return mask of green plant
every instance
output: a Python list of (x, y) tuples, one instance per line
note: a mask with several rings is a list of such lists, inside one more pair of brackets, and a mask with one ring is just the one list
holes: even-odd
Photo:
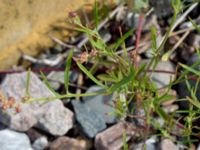
[[(171, 131), (170, 127), (174, 127), (177, 123), (172, 119), (175, 115), (169, 116), (167, 115), (161, 106), (162, 103), (171, 99), (173, 97), (168, 93), (171, 86), (180, 82), (186, 78), (184, 78), (190, 71), (200, 77), (200, 72), (192, 68), (199, 64), (197, 63), (190, 67), (183, 64), (180, 64), (185, 70), (175, 82), (169, 84), (165, 93), (161, 94), (160, 95), (155, 85), (151, 79), (151, 74), (148, 72), (152, 67), (154, 72), (157, 65), (160, 60), (168, 60), (170, 52), (163, 53), (163, 48), (173, 29), (174, 24), (181, 9), (182, 5), (180, 0), (172, 0), (172, 5), (174, 9), (174, 13), (169, 27), (160, 45), (156, 45), (156, 30), (153, 26), (151, 30), (153, 57), (148, 65), (144, 64), (135, 67), (135, 59), (130, 56), (125, 46), (125, 41), (135, 30), (133, 29), (124, 34), (117, 42), (110, 45), (107, 45), (100, 36), (97, 29), (92, 30), (82, 24), (78, 16), (71, 17), (71, 22), (77, 31), (85, 33), (88, 37), (91, 49), (82, 53), (84, 57), (76, 59), (76, 63), (79, 68), (91, 81), (105, 89), (103, 92), (74, 94), (69, 92), (69, 72), (72, 61), (73, 54), (73, 50), (70, 51), (66, 61), (65, 78), (65, 84), (66, 94), (61, 95), (55, 92), (42, 72), (41, 75), (48, 88), (54, 93), (55, 97), (43, 98), (30, 98), (29, 102), (37, 100), (44, 101), (81, 96), (92, 96), (98, 94), (109, 94), (116, 93), (116, 102), (115, 107), (117, 116), (122, 119), (126, 119), (129, 117), (142, 117), (140, 116), (134, 116), (133, 112), (143, 108), (146, 116), (142, 116), (145, 123), (144, 126), (145, 134), (148, 134), (150, 129), (152, 126), (161, 132), (161, 135), (170, 138)], [(193, 110), (193, 106), (187, 111), (189, 115), (186, 120), (185, 129), (185, 136), (192, 135), (192, 121), (198, 118), (199, 112)], [(191, 93), (191, 97), (187, 99), (196, 107), (200, 108), (200, 104), (195, 95), (197, 87), (193, 90), (187, 81), (187, 86)], [(154, 122), (154, 116), (158, 116), (165, 121), (165, 126), (161, 127), (158, 123)], [(117, 53), (119, 46), (123, 44), (123, 54), (121, 55)], [(95, 19), (96, 27), (99, 21), (97, 8), (95, 8), (96, 20)], [(106, 68), (106, 70), (100, 74), (96, 74), (96, 70), (101, 68)], [(124, 149), (128, 149), (127, 145), (125, 141), (126, 137), (124, 133), (123, 139), (124, 143)], [(135, 103), (135, 107), (130, 108), (131, 103)], [(87, 64), (93, 65), (90, 70), (87, 65)], [(191, 139), (189, 137), (187, 142), (191, 143)], [(29, 83), (29, 79), (27, 79), (27, 83)], [(137, 9), (140, 9), (139, 5)]]

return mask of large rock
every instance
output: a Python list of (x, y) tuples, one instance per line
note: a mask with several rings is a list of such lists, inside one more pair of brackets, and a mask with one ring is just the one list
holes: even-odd
[[(12, 129), (20, 131), (26, 131), (34, 126), (43, 130), (53, 135), (64, 135), (68, 130), (72, 128), (73, 124), (73, 114), (71, 111), (64, 107), (63, 103), (58, 99), (53, 101), (47, 102), (37, 101), (29, 103), (22, 103), (22, 97), (25, 96), (26, 86), (26, 77), (27, 73), (25, 72), (23, 73), (7, 75), (1, 86), (2, 93), (7, 97), (13, 96), (18, 104), (19, 103), (21, 108), (21, 112), (17, 113), (11, 108), (6, 111), (6, 113), (1, 110), (0, 113), (0, 121), (8, 126)], [(51, 92), (46, 86), (35, 74), (31, 73), (30, 83), (29, 88), (30, 96), (35, 98), (55, 97)]]
[(27, 135), (23, 133), (16, 132), (11, 130), (5, 129), (7, 130), (4, 130), (0, 131), (0, 149), (3, 150), (33, 150), (31, 146), (30, 141)]
[[(115, 108), (111, 106), (113, 105), (112, 99), (112, 95), (97, 95), (95, 96), (83, 97), (83, 99), (86, 105), (92, 109), (94, 111), (98, 113), (103, 116), (104, 119), (106, 123), (114, 123), (116, 120)], [(99, 92), (103, 90), (101, 87), (97, 86), (93, 86), (89, 88), (86, 93), (88, 93)]]
[(104, 120), (102, 116), (96, 112), (91, 109), (91, 108), (77, 100), (73, 100), (72, 103), (74, 110), (75, 110), (76, 118), (78, 122), (81, 127), (81, 128), (86, 135), (87, 137), (92, 138), (99, 132), (106, 128), (106, 125)]

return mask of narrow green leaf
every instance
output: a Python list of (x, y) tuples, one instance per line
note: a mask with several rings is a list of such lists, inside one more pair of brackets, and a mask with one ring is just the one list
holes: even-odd
[(110, 82), (116, 82), (116, 79), (112, 77), (107, 74), (101, 74), (96, 77), (103, 81)]
[(26, 80), (26, 96), (30, 96), (29, 90), (30, 84), (30, 75), (31, 69), (29, 68), (27, 73)]
[(132, 70), (128, 76), (123, 79), (119, 82), (111, 86), (111, 89), (110, 87), (109, 92), (113, 93), (115, 91), (119, 88), (128, 83), (132, 80), (133, 80), (135, 74), (133, 70)]
[(157, 47), (156, 36), (157, 38), (156, 32), (156, 28), (154, 27), (151, 28), (151, 33), (152, 45), (152, 49), (154, 53), (156, 53)]
[(127, 138), (126, 134), (126, 130), (124, 130), (123, 133), (123, 150), (128, 150)]
[(56, 96), (60, 96), (60, 94), (59, 94), (53, 89), (48, 81), (45, 76), (43, 72), (40, 72), (42, 78), (44, 82), (51, 92)]
[(66, 93), (68, 93), (69, 79), (69, 74), (72, 60), (73, 52), (73, 50), (70, 50), (69, 54), (68, 52), (68, 57), (66, 61), (66, 66), (64, 74), (64, 83), (66, 91)]
[(167, 115), (161, 107), (158, 107), (157, 106), (156, 111), (160, 117), (164, 119), (165, 120), (169, 119), (168, 118), (168, 116)]
[(181, 63), (179, 63), (180, 65), (181, 66), (185, 69), (189, 71), (190, 72), (191, 72), (200, 77), (200, 71), (196, 70), (191, 67), (188, 66)]
[(108, 87), (104, 85), (99, 81), (97, 80), (99, 79), (97, 79), (84, 67), (81, 63), (77, 61), (77, 64), (80, 69), (90, 78), (93, 82), (102, 87), (107, 89)]
[(116, 51), (123, 42), (133, 33), (134, 29), (132, 29), (130, 30), (123, 35), (117, 42), (114, 48), (114, 51)]

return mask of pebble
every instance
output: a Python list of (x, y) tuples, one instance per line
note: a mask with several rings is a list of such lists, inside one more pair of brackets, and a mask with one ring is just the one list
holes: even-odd
[(0, 133), (0, 149), (3, 150), (33, 150), (31, 146), (30, 141), (27, 135), (23, 133), (16, 132), (9, 129), (4, 129), (6, 130), (1, 130)]
[(169, 139), (163, 139), (160, 144), (160, 149), (163, 150), (178, 150), (178, 147)]
[(42, 137), (41, 137), (35, 140), (33, 144), (32, 145), (33, 149), (36, 150), (44, 150), (48, 145), (48, 141), (46, 137), (44, 136)]
[(175, 112), (177, 109), (178, 111), (179, 106), (175, 104), (167, 106), (162, 107), (164, 108), (163, 109), (167, 114)]
[(60, 137), (58, 138), (50, 144), (49, 149), (52, 150), (67, 150), (65, 149), (72, 150), (85, 150), (89, 149), (86, 141), (84, 140), (79, 140), (72, 138), (68, 138), (70, 137), (62, 136), (64, 137)]
[[(53, 135), (62, 135), (66, 134), (68, 130), (72, 128), (74, 119), (74, 115), (69, 109), (65, 108), (61, 100), (56, 100), (48, 102), (37, 101), (29, 103), (23, 103), (21, 99), (25, 96), (26, 86), (26, 78), (27, 72), (23, 72), (25, 73), (20, 73), (7, 75), (5, 79), (1, 85), (1, 89), (4, 94), (7, 98), (11, 96), (15, 98), (16, 103), (20, 104), (21, 111), (18, 113), (11, 108), (7, 109), (6, 113), (0, 111), (0, 121), (5, 124), (9, 126), (9, 128), (19, 131), (25, 131), (29, 130), (33, 126), (43, 130)], [(56, 97), (52, 93), (42, 81), (33, 73), (31, 73), (29, 89), (30, 95), (31, 97), (35, 98)]]
[[(112, 97), (112, 95), (100, 95), (99, 93), (99, 95), (87, 97), (83, 97), (84, 103), (94, 111), (103, 116), (104, 119), (106, 123), (112, 123), (116, 122), (117, 119), (115, 113), (115, 108), (114, 108), (111, 106), (109, 106), (113, 104)], [(101, 87), (97, 86), (93, 86), (89, 88), (86, 92), (86, 93), (90, 93), (103, 91), (103, 89)]]
[(85, 104), (77, 100), (72, 100), (72, 104), (76, 115), (76, 119), (79, 124), (80, 125), (82, 130), (85, 134), (87, 137), (91, 138), (95, 137), (96, 134), (106, 128), (106, 124), (102, 115), (94, 111), (89, 107)]
[(123, 144), (123, 134), (126, 133), (126, 141), (130, 140), (131, 136), (135, 134), (136, 133), (132, 130), (133, 124), (123, 123), (124, 122), (120, 122), (115, 125), (96, 135), (95, 140), (95, 148), (98, 150), (118, 150), (122, 148)]
[[(51, 72), (48, 76), (48, 80), (49, 78), (50, 80), (49, 82), (54, 89), (54, 90), (58, 90), (61, 86), (61, 84), (64, 84), (64, 71), (56, 71)], [(69, 82), (72, 83), (70, 82), (74, 82), (76, 81), (78, 77), (78, 73), (74, 72), (75, 71), (70, 71), (69, 74)]]

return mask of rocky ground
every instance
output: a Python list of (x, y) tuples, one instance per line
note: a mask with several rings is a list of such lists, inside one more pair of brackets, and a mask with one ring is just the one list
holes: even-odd
[[(66, 57), (69, 49), (74, 48), (76, 57), (80, 56), (86, 44), (89, 49), (88, 38), (83, 34), (78, 34), (77, 36), (71, 37), (71, 41), (63, 42), (53, 37), (52, 38), (57, 45), (36, 58), (24, 55), (18, 67), (10, 70), (0, 72), (1, 82), (1, 90), (0, 97), (1, 101), (0, 118), (0, 149), (5, 150), (41, 150), (45, 149), (56, 150), (86, 150), (90, 149), (105, 150), (114, 150), (125, 149), (124, 143), (127, 143), (130, 150), (138, 150), (146, 148), (148, 150), (167, 150), (200, 149), (199, 143), (199, 135), (190, 135), (195, 142), (184, 143), (185, 137), (180, 136), (185, 125), (184, 116), (179, 112), (189, 108), (189, 102), (179, 102), (178, 99), (189, 96), (190, 94), (186, 84), (182, 82), (170, 88), (169, 92), (173, 97), (168, 101), (160, 104), (167, 115), (175, 114), (173, 119), (178, 121), (176, 126), (168, 133), (152, 129), (146, 137), (141, 133), (145, 131), (141, 127), (145, 122), (141, 119), (136, 117), (136, 119), (119, 118), (113, 105), (116, 101), (116, 97), (115, 93), (106, 95), (102, 94), (83, 97), (77, 96), (73, 98), (64, 98), (52, 100), (38, 100), (30, 102), (25, 101), (30, 98), (44, 98), (55, 97), (55, 93), (42, 81), (42, 77), (39, 71), (42, 71), (51, 85), (52, 89), (62, 95), (65, 91), (64, 82)], [(179, 63), (187, 64), (189, 67), (199, 61), (198, 53), (195, 50), (200, 48), (200, 36), (199, 32), (195, 30), (188, 18), (190, 17), (197, 25), (200, 25), (200, 4), (187, 1), (188, 7), (180, 14), (179, 18), (183, 17), (178, 23), (175, 29), (170, 35), (168, 40), (164, 47), (173, 51), (168, 61), (159, 61), (151, 77), (160, 93), (166, 92), (166, 86), (177, 79), (181, 73), (181, 69), (177, 68)], [(153, 26), (157, 28), (157, 43), (160, 42), (171, 20), (173, 10), (168, 0), (163, 2), (159, 1), (150, 0), (150, 6), (153, 10), (149, 9), (146, 14), (142, 23), (142, 32), (139, 45), (139, 50), (138, 60), (139, 64), (145, 63), (148, 64), (153, 56), (151, 45), (151, 34), (150, 27)], [(119, 5), (114, 9), (109, 11), (109, 19), (104, 17), (103, 21), (99, 23), (98, 30), (105, 43), (109, 44), (119, 38), (121, 33), (125, 33), (133, 27), (138, 29), (140, 14), (128, 11), (127, 5)], [(73, 60), (71, 69), (69, 75), (69, 91), (72, 93), (90, 93), (104, 91), (102, 87), (96, 85), (79, 70)], [(135, 33), (124, 41), (126, 42), (127, 51), (134, 49), (136, 38)], [(28, 91), (29, 94), (27, 98), (27, 79), (28, 73), (22, 65), (27, 61), (32, 63)], [(166, 123), (158, 116), (152, 117), (163, 129)], [(189, 83), (194, 87), (198, 80), (189, 79)], [(200, 99), (200, 86), (197, 84), (197, 98)], [(145, 112), (141, 110), (134, 115), (144, 116)], [(121, 54), (123, 46), (120, 46), (117, 52)], [(194, 124), (199, 127), (198, 118)], [(197, 64), (196, 69), (200, 71), (200, 66)], [(193, 132), (199, 133), (197, 129)], [(129, 107), (136, 107), (131, 105)], [(169, 116), (169, 123), (171, 118)], [(124, 134), (126, 136), (124, 141)], [(102, 72), (102, 70), (97, 71)]]

